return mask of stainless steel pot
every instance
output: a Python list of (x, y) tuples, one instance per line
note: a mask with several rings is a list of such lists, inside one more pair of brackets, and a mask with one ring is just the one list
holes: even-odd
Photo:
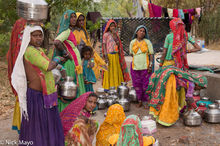
[(99, 96), (100, 95), (105, 95), (104, 88), (99, 88), (96, 90), (96, 94)]
[(136, 92), (134, 88), (135, 87), (131, 87), (131, 90), (129, 92), (129, 100), (132, 102), (137, 102), (137, 97)]
[(104, 91), (104, 88), (98, 88), (96, 94), (97, 92), (97, 94), (99, 98), (97, 104), (98, 102), (98, 109), (105, 109), (107, 104), (106, 97), (106, 95)]
[(62, 76), (60, 72), (57, 68), (56, 68), (52, 70), (52, 73), (56, 84), (59, 82)]
[(184, 124), (187, 126), (197, 126), (201, 125), (202, 121), (202, 119), (200, 115), (196, 112), (195, 113), (194, 109), (190, 110), (185, 116), (184, 114)]
[(117, 89), (118, 93), (118, 94), (120, 98), (124, 97), (128, 97), (129, 89), (127, 86), (127, 83), (125, 82), (121, 82), (121, 84), (122, 85), (118, 86), (118, 91)]
[(218, 109), (218, 105), (216, 104), (211, 104), (207, 106), (209, 107), (207, 108), (209, 109), (205, 110), (204, 115), (204, 119), (206, 122), (213, 123), (220, 123), (220, 110)]
[(219, 110), (220, 108), (220, 100), (215, 100), (215, 102), (218, 106)]
[(115, 101), (111, 96), (108, 96), (107, 101), (107, 105), (108, 107), (116, 103), (116, 99)]
[(129, 111), (130, 109), (130, 103), (126, 98), (122, 97), (122, 98), (118, 100), (118, 103), (123, 107), (125, 112)]
[(74, 78), (72, 77), (67, 76), (64, 81), (60, 82), (59, 86), (60, 92), (60, 94), (63, 98), (68, 99), (72, 99), (76, 97), (77, 89), (77, 85), (73, 82)]
[(197, 90), (193, 92), (194, 97), (195, 96), (199, 96), (200, 95), (200, 91), (198, 90)]
[(17, 10), (18, 16), (22, 17), (28, 20), (34, 20), (36, 21), (43, 20), (47, 19), (48, 11), (48, 7), (47, 3), (43, 0), (37, 0), (32, 2), (21, 0), (17, 0)]
[(98, 109), (105, 109), (106, 107), (107, 102), (104, 95), (100, 95), (98, 101)]
[(116, 91), (115, 87), (110, 87), (110, 88), (108, 92), (109, 95), (116, 94), (117, 94), (117, 89)]

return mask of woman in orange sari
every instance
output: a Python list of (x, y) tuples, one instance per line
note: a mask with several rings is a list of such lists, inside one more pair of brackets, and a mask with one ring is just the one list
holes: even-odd
[(100, 127), (100, 128), (96, 136), (96, 146), (109, 146), (110, 144), (108, 140), (110, 136), (114, 135), (115, 134), (119, 134), (121, 126), (121, 125), (125, 119), (126, 118), (123, 107), (122, 106), (118, 104), (113, 104), (115, 105), (110, 106), (107, 112), (107, 113), (106, 117), (104, 121)]

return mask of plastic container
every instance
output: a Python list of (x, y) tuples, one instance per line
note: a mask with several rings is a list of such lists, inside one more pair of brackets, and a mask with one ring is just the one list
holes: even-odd
[(149, 136), (156, 132), (157, 130), (156, 126), (156, 122), (154, 120), (150, 119), (148, 118), (150, 117), (144, 117), (142, 121), (141, 120), (142, 127), (142, 131), (144, 136)]

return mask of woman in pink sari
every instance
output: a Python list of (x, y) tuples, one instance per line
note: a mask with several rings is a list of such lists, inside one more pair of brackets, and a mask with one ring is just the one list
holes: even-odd
[(96, 94), (92, 92), (88, 92), (83, 94), (66, 107), (60, 114), (64, 132), (65, 140), (67, 145), (80, 145), (80, 144), (84, 146), (92, 146), (92, 142), (96, 132), (98, 128), (98, 123), (93, 120), (89, 119), (91, 115), (90, 113), (93, 111), (96, 106), (97, 100), (98, 98)]

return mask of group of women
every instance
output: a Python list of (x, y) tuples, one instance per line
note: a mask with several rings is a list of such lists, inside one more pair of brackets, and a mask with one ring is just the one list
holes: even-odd
[[(107, 90), (111, 87), (118, 87), (121, 82), (128, 82), (130, 78), (124, 55), (122, 44), (116, 29), (118, 24), (113, 20), (108, 21), (104, 31), (102, 47), (103, 60), (92, 47), (88, 33), (86, 30), (86, 23), (85, 16), (80, 13), (76, 13), (71, 10), (67, 10), (61, 18), (54, 44), (56, 48), (47, 54), (61, 65), (60, 71), (65, 71), (66, 76), (72, 77), (77, 86), (77, 94), (75, 99), (68, 100), (61, 97), (58, 100), (58, 107), (64, 132), (65, 140), (65, 145), (83, 145), (88, 146), (92, 145), (96, 133), (98, 129), (98, 123), (90, 118), (91, 112), (95, 109), (97, 101), (97, 95), (93, 93), (92, 83), (93, 85), (99, 76), (102, 69), (103, 73), (103, 88)], [(167, 126), (174, 124), (178, 120), (179, 112), (187, 103), (192, 108), (197, 109), (192, 97), (194, 88), (202, 88), (207, 86), (207, 79), (202, 76), (188, 72), (187, 53), (195, 52), (201, 49), (197, 45), (186, 32), (182, 20), (178, 18), (174, 18), (170, 23), (171, 33), (167, 35), (164, 46), (164, 50), (161, 59), (160, 67), (157, 71), (153, 72), (153, 57), (154, 51), (148, 35), (147, 28), (143, 25), (138, 26), (130, 43), (130, 53), (132, 57), (132, 61), (130, 69), (133, 85), (136, 91), (139, 103), (137, 107), (146, 106), (147, 101), (150, 108), (150, 112), (160, 124)], [(117, 103), (109, 107), (106, 118), (100, 127), (96, 137), (96, 146), (115, 145), (121, 146), (134, 145), (152, 145), (156, 140), (152, 137), (144, 137), (142, 133), (140, 120), (137, 116), (133, 115), (126, 117), (122, 106)], [(22, 32), (26, 23), (26, 20), (17, 21), (18, 29), (14, 29), (15, 39), (12, 34), (11, 44), (8, 55), (9, 65), (9, 80), (11, 81), (12, 70), (20, 48), (20, 44), (22, 36)], [(19, 105), (17, 100), (16, 102), (13, 125), (15, 127), (20, 128)], [(187, 50), (186, 45), (187, 41), (193, 44), (196, 49)], [(13, 90), (16, 95), (18, 94)]]

